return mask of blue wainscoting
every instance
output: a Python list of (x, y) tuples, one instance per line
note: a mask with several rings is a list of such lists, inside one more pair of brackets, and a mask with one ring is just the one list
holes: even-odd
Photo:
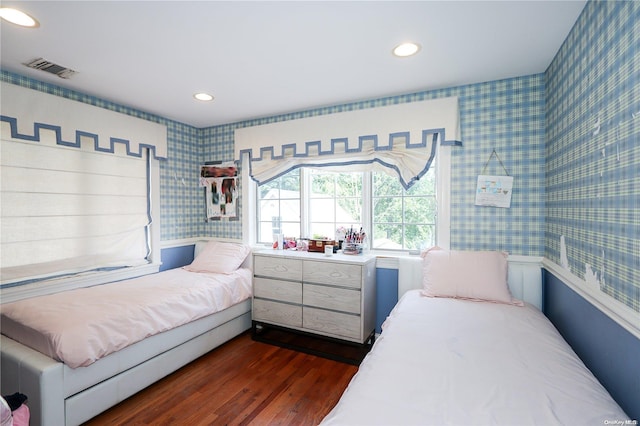
[(380, 333), (382, 324), (398, 301), (398, 270), (396, 269), (376, 268), (376, 275), (376, 333)]
[(160, 267), (160, 271), (181, 267), (189, 264), (193, 261), (195, 244), (176, 247), (165, 248), (161, 250), (161, 258), (162, 264)]
[(544, 271), (544, 312), (577, 354), (614, 398), (631, 419), (640, 420), (640, 340), (578, 294), (550, 272)]

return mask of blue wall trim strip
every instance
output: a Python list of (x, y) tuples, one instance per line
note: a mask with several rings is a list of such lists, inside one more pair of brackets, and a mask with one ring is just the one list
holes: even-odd
[(544, 312), (575, 352), (609, 392), (631, 419), (640, 419), (640, 339), (638, 339), (567, 286), (563, 282), (548, 271), (544, 271)]
[(0, 121), (9, 123), (12, 138), (31, 142), (41, 142), (40, 130), (44, 130), (53, 131), (56, 136), (56, 144), (69, 147), (81, 148), (81, 138), (88, 138), (94, 140), (94, 150), (99, 152), (114, 153), (116, 143), (125, 145), (127, 154), (129, 156), (140, 158), (142, 157), (142, 149), (147, 148), (153, 152), (154, 158), (163, 160), (167, 157), (161, 157), (156, 154), (156, 147), (148, 144), (139, 144), (139, 150), (136, 152), (131, 150), (131, 144), (129, 140), (113, 137), (109, 138), (109, 147), (104, 147), (99, 145), (99, 139), (97, 134), (79, 130), (75, 130), (75, 141), (66, 141), (62, 139), (62, 133), (61, 126), (35, 122), (33, 126), (34, 130), (33, 136), (19, 133), (16, 118), (3, 115), (0, 115)]

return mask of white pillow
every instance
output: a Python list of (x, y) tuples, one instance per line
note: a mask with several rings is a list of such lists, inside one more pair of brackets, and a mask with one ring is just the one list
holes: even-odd
[(184, 269), (193, 272), (200, 272), (229, 274), (238, 269), (251, 251), (250, 246), (241, 243), (237, 243), (217, 241), (209, 241), (206, 245), (190, 265), (184, 266)]
[(487, 301), (510, 304), (523, 305), (522, 301), (512, 298), (507, 281), (508, 272), (507, 253), (495, 251), (465, 251), (445, 250), (435, 247), (423, 252), (423, 287), (422, 294), (431, 297), (440, 297), (457, 298), (481, 301)]

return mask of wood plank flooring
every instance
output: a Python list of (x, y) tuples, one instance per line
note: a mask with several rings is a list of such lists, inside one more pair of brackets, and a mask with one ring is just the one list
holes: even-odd
[(244, 333), (89, 421), (85, 426), (115, 425), (316, 425), (331, 410), (357, 370), (356, 366), (343, 363), (254, 341), (249, 333)]

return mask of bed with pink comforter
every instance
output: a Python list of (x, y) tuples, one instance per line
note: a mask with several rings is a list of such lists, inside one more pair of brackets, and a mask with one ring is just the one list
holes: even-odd
[(229, 275), (219, 274), (195, 273), (179, 268), (130, 280), (27, 299), (3, 305), (0, 310), (0, 327), (2, 334), (73, 368), (89, 366), (99, 359), (149, 337), (223, 310), (251, 297), (251, 270), (240, 269)]
[(230, 243), (208, 242), (191, 265), (184, 267), (117, 282), (34, 297), (0, 305), (0, 368), (3, 395), (18, 392), (27, 395), (31, 416), (31, 425), (79, 425), (251, 327), (251, 269), (242, 266), (251, 250), (246, 246)]
[[(455, 251), (433, 247), (422, 254), (421, 273), (416, 273), (383, 325), (383, 330), (335, 407), (322, 421), (321, 426), (390, 425), (584, 425), (623, 424), (630, 419), (579, 358), (550, 322), (534, 304), (537, 300), (515, 299), (512, 290), (517, 288), (509, 279), (507, 253), (493, 251)], [(542, 293), (518, 291), (525, 295)]]

